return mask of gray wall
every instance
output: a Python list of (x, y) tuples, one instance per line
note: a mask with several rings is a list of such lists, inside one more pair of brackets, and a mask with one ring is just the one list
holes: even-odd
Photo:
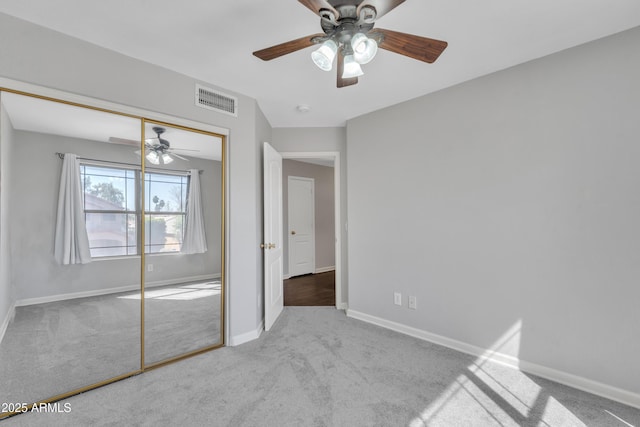
[(288, 214), (288, 176), (314, 178), (315, 236), (315, 270), (335, 267), (335, 237), (334, 184), (334, 171), (332, 167), (323, 166), (292, 160), (283, 160), (283, 194), (284, 252), (283, 256), (284, 264), (284, 274), (289, 275)]
[(348, 304), (348, 260), (347, 215), (347, 137), (345, 128), (274, 128), (272, 144), (279, 152), (340, 152), (340, 186), (341, 224), (335, 226), (340, 227), (341, 251), (341, 264), (342, 268), (341, 281), (342, 304)]
[[(518, 345), (500, 350), (523, 360), (637, 393), (640, 389), (638, 329), (640, 325), (640, 190), (640, 140), (640, 28), (628, 31), (348, 121), (347, 125), (349, 206), (349, 309), (489, 349), (507, 330), (521, 322)], [(404, 307), (393, 306), (393, 291), (402, 291)], [(417, 296), (418, 310), (407, 310), (407, 295)]]
[(10, 159), (12, 155), (13, 145), (13, 130), (9, 119), (1, 103), (1, 93), (0, 96), (0, 141), (3, 141), (0, 145), (0, 340), (4, 332), (3, 327), (9, 320), (10, 311), (15, 301), (15, 293), (13, 290), (11, 282), (11, 267), (10, 236), (11, 232), (9, 210), (12, 188), (11, 176), (12, 166)]
[[(263, 317), (257, 291), (262, 285), (256, 281), (261, 275), (261, 254), (258, 248), (260, 227), (256, 219), (260, 217), (258, 204), (261, 179), (256, 167), (261, 155), (259, 142), (270, 136), (270, 128), (267, 122), (258, 119), (261, 115), (254, 99), (238, 94), (239, 115), (235, 117), (196, 107), (193, 100), (195, 80), (187, 76), (104, 49), (83, 41), (23, 21), (0, 13), (0, 77), (7, 78), (167, 114), (229, 129), (228, 199), (229, 267), (226, 273), (229, 322), (229, 334), (233, 343), (235, 337), (254, 336)], [(211, 82), (197, 82), (216, 88)]]
[[(140, 285), (140, 257), (118, 258), (95, 260), (89, 264), (61, 266), (53, 258), (54, 237), (60, 174), (62, 162), (54, 153), (59, 152), (68, 152), (87, 158), (129, 163), (139, 163), (140, 157), (134, 154), (135, 149), (127, 146), (89, 141), (31, 132), (15, 131), (14, 154), (11, 161), (14, 166), (12, 178), (14, 197), (10, 204), (12, 238), (11, 242), (13, 281), (17, 293), (16, 298), (20, 300)], [(203, 171), (201, 175), (202, 199), (208, 250), (205, 254), (184, 255), (180, 254), (146, 255), (146, 263), (154, 265), (153, 272), (145, 271), (145, 284), (179, 282), (191, 277), (210, 276), (220, 273), (220, 209), (221, 191), (220, 182), (221, 170), (220, 163), (193, 158), (188, 163), (177, 158), (170, 166), (175, 169), (197, 168)]]

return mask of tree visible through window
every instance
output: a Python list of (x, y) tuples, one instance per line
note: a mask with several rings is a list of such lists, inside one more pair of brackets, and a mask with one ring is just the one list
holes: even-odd
[[(140, 170), (83, 164), (81, 168), (81, 178), (84, 191), (84, 212), (92, 257), (101, 257), (135, 255), (139, 254), (141, 213)], [(145, 240), (144, 245), (145, 253), (179, 252), (183, 240), (188, 180), (187, 174), (173, 175), (175, 174), (145, 173)]]

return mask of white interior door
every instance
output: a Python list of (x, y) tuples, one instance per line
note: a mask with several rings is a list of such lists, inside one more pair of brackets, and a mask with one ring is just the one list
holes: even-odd
[(263, 191), (264, 201), (264, 239), (263, 243), (264, 263), (264, 288), (265, 310), (265, 330), (269, 330), (283, 310), (283, 217), (282, 176), (282, 156), (271, 146), (265, 141), (264, 146), (264, 187)]
[(314, 194), (315, 190), (315, 183), (313, 179), (309, 178), (288, 176), (288, 237), (289, 259), (289, 277), (313, 273), (315, 272), (315, 200)]

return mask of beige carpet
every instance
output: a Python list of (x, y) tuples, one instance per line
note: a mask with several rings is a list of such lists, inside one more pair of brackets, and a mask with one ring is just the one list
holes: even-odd
[(423, 426), (640, 426), (640, 410), (623, 405), (498, 365), (477, 363), (473, 357), (349, 318), (341, 311), (325, 307), (286, 307), (274, 328), (256, 340), (238, 347), (228, 347), (198, 356), (67, 399), (71, 413), (28, 413), (0, 422), (0, 426), (77, 426), (102, 425), (125, 426)]

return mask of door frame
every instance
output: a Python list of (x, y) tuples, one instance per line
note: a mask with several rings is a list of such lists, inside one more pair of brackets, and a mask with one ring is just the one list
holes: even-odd
[(341, 234), (342, 230), (341, 213), (341, 204), (340, 179), (341, 165), (340, 152), (334, 151), (329, 151), (325, 152), (280, 152), (283, 159), (293, 160), (300, 159), (314, 159), (329, 160), (333, 161), (334, 175), (334, 220), (335, 254), (335, 307), (338, 309), (347, 309), (346, 304), (343, 299), (342, 290), (342, 244)]

